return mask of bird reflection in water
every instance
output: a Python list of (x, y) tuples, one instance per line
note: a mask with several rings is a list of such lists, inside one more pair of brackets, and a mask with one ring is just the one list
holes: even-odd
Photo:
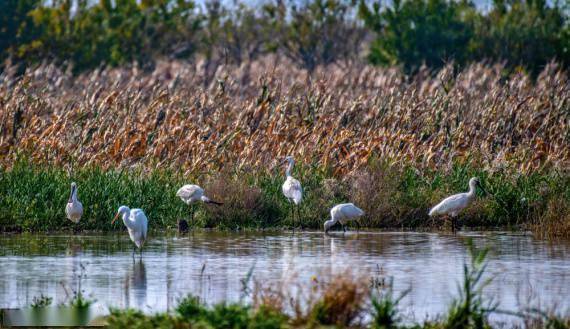
[(132, 264), (132, 270), (128, 272), (128, 277), (126, 281), (125, 294), (126, 299), (127, 307), (131, 307), (129, 297), (131, 295), (129, 290), (132, 288), (133, 295), (135, 304), (131, 305), (139, 309), (144, 309), (147, 301), (147, 286), (146, 271), (144, 263), (141, 258), (140, 260), (134, 260)]

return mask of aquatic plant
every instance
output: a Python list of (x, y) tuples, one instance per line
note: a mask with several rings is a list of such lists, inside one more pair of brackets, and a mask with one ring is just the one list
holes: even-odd
[(81, 262), (79, 265), (79, 273), (76, 273), (76, 269), (73, 270), (77, 280), (77, 285), (70, 293), (68, 288), (62, 280), (61, 284), (66, 294), (69, 299), (67, 305), (73, 308), (82, 309), (87, 309), (96, 301), (85, 296), (85, 292), (82, 288), (82, 280), (86, 278), (86, 270), (84, 265)]
[(33, 308), (41, 308), (49, 306), (52, 304), (53, 298), (41, 294), (40, 297), (33, 297), (32, 303), (31, 306)]
[(491, 280), (483, 277), (486, 267), (486, 257), (489, 249), (476, 250), (471, 239), (469, 239), (467, 244), (471, 260), (463, 266), (464, 278), (459, 290), (459, 296), (452, 302), (443, 325), (446, 329), (469, 328), (481, 329), (490, 327), (487, 316), (495, 310), (497, 305), (490, 302), (485, 302), (482, 292), (484, 288)]
[[(394, 297), (393, 292), (393, 278), (391, 278), (387, 286), (385, 287), (374, 284), (371, 295), (371, 311), (372, 321), (370, 325), (374, 329), (387, 329), (396, 328), (400, 325), (401, 319), (399, 315), (398, 305), (403, 298), (409, 293), (409, 289), (402, 292), (398, 298)], [(378, 283), (376, 279), (373, 283)]]

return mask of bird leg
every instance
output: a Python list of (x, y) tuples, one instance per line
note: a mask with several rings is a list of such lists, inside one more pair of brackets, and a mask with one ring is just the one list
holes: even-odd
[(299, 225), (300, 229), (304, 228), (302, 227), (301, 214), (301, 210), (299, 204), (297, 207), (297, 219), (300, 226)]
[(341, 222), (342, 230), (343, 228), (343, 233), (346, 233), (346, 229), (345, 224), (342, 224)]
[(132, 257), (134, 262), (135, 257), (136, 247), (137, 246), (133, 246)]
[(456, 223), (455, 218), (454, 216), (450, 216), (451, 223), (452, 233), (456, 233)]
[(191, 209), (191, 224), (193, 230), (194, 228), (194, 224), (195, 226), (194, 222), (195, 208), (195, 204), (192, 204)]
[(357, 225), (357, 234), (361, 228), (361, 225), (359, 221), (357, 220), (355, 220), (355, 221)]
[(290, 204), (290, 218), (292, 222), (292, 224), (291, 224), (294, 232), (295, 229), (295, 223), (294, 214), (294, 210), (293, 206), (294, 207), (293, 203), (289, 200)]

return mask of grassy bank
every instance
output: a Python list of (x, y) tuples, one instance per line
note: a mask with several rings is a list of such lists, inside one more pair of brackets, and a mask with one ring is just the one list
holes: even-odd
[[(4, 230), (47, 231), (74, 229), (76, 225), (65, 219), (64, 208), (68, 198), (70, 181), (78, 182), (79, 196), (85, 207), (84, 217), (77, 226), (80, 230), (98, 230), (105, 231), (121, 229), (121, 225), (110, 226), (111, 219), (120, 205), (143, 208), (148, 215), (150, 229), (167, 229), (176, 227), (177, 220), (189, 218), (191, 209), (174, 195), (180, 186), (187, 183), (195, 183), (204, 187), (211, 198), (224, 202), (223, 206), (198, 205), (194, 224), (200, 228), (239, 229), (293, 228), (289, 202), (282, 196), (281, 187), (284, 179), (283, 168), (277, 167), (263, 171), (242, 170), (195, 175), (169, 170), (149, 170), (137, 169), (103, 170), (97, 167), (82, 167), (70, 172), (60, 167), (37, 165), (25, 160), (18, 160), (9, 168), (2, 168), (0, 178), (0, 226)], [(445, 228), (444, 220), (431, 220), (427, 215), (429, 208), (447, 195), (466, 190), (469, 177), (478, 176), (488, 193), (478, 192), (478, 200), (461, 215), (460, 224), (473, 227), (522, 227), (533, 228), (539, 233), (553, 236), (570, 234), (570, 176), (551, 171), (521, 175), (506, 169), (491, 173), (466, 166), (455, 165), (441, 171), (420, 170), (372, 159), (365, 167), (341, 178), (335, 177), (334, 170), (315, 166), (298, 166), (292, 174), (301, 181), (304, 188), (304, 197), (301, 208), (301, 224), (303, 228), (321, 229), (332, 205), (342, 202), (354, 202), (366, 212), (361, 221), (367, 228)]]
[(243, 299), (252, 302), (223, 303), (212, 305), (205, 304), (196, 297), (190, 296), (181, 300), (173, 312), (149, 315), (133, 310), (112, 310), (106, 321), (110, 328), (292, 328), (435, 328), (447, 329), (460, 328), (497, 328), (516, 327), (513, 323), (498, 325), (489, 320), (491, 315), (495, 314), (511, 316), (526, 328), (540, 328), (563, 329), (570, 328), (570, 319), (567, 314), (556, 312), (546, 312), (522, 306), (521, 310), (501, 310), (498, 304), (483, 297), (483, 291), (492, 278), (485, 273), (486, 263), (486, 250), (475, 251), (471, 245), (471, 258), (464, 266), (464, 276), (455, 297), (446, 312), (421, 323), (414, 323), (403, 314), (404, 307), (399, 303), (406, 293), (399, 296), (394, 295), (391, 284), (384, 284), (384, 278), (367, 278), (349, 273), (340, 274), (329, 279), (314, 278), (311, 284), (302, 293), (294, 292), (286, 285), (272, 285), (253, 283), (253, 289), (247, 289), (251, 284), (244, 278)]

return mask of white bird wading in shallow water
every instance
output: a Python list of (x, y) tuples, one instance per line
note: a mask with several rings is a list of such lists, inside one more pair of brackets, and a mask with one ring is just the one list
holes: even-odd
[(456, 227), (455, 219), (459, 213), (475, 200), (476, 196), (476, 187), (478, 186), (482, 189), (479, 179), (474, 177), (469, 180), (469, 191), (465, 193), (461, 193), (450, 196), (446, 198), (435, 206), (429, 211), (429, 216), (431, 217), (439, 215), (450, 216), (452, 225), (452, 230), (455, 231)]
[(70, 220), (75, 223), (79, 222), (82, 216), (83, 212), (83, 208), (82, 203), (78, 200), (77, 193), (77, 186), (75, 182), (71, 182), (71, 190), (69, 199), (65, 209), (66, 213), (66, 217)]
[(361, 226), (358, 220), (358, 218), (364, 215), (364, 211), (357, 207), (352, 203), (343, 203), (345, 204), (340, 204), (333, 207), (330, 212), (331, 216), (331, 219), (326, 221), (324, 224), (325, 233), (327, 233), (335, 224), (340, 223), (344, 232), (346, 232), (345, 224), (353, 220), (358, 224), (358, 229)]
[(199, 201), (203, 202), (207, 204), (223, 205), (223, 203), (215, 201), (210, 199), (204, 195), (204, 191), (199, 185), (188, 184), (183, 186), (177, 191), (176, 196), (180, 197), (183, 202), (192, 207), (191, 210), (191, 219), (193, 225), (195, 209), (193, 204)]
[[(299, 206), (302, 200), (302, 188), (300, 182), (296, 179), (291, 176), (291, 172), (294, 165), (294, 160), (292, 156), (287, 156), (283, 162), (288, 162), (288, 166), (286, 170), (286, 179), (282, 186), (282, 190), (284, 195), (289, 201), (290, 203), (294, 203), (297, 208), (297, 216), (300, 221), (300, 210)], [(292, 205), (291, 209), (291, 213), (294, 221), (294, 210)]]
[[(111, 224), (113, 225), (117, 218), (122, 215), (122, 219), (124, 224), (127, 228), (130, 238), (134, 243), (136, 247), (140, 250), (142, 257), (142, 249), (146, 240), (147, 236), (148, 220), (142, 209), (131, 209), (126, 206), (120, 206)], [(135, 248), (133, 248), (133, 256), (134, 258)]]

